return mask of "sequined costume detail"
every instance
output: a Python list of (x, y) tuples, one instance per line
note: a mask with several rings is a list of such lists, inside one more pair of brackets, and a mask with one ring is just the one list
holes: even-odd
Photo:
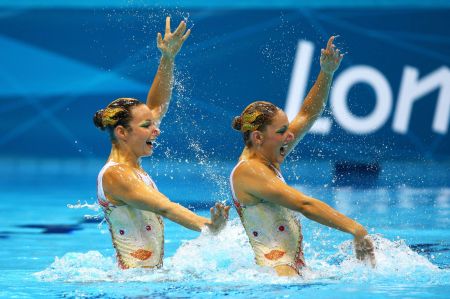
[[(230, 183), (234, 205), (239, 215), (255, 255), (256, 263), (261, 266), (265, 266), (274, 267), (282, 265), (286, 265), (290, 266), (299, 272), (301, 268), (305, 266), (302, 245), (303, 236), (301, 230), (301, 225), (293, 211), (280, 205), (274, 204), (264, 200), (254, 205), (246, 206), (240, 203), (235, 193), (232, 180), (234, 172), (244, 160), (241, 160), (234, 168), (230, 176)], [(276, 173), (278, 178), (284, 182), (284, 179), (278, 169), (272, 167)]]
[[(115, 206), (106, 197), (103, 190), (102, 179), (105, 172), (110, 166), (121, 165), (118, 163), (109, 161), (101, 170), (98, 176), (97, 183), (97, 191), (98, 201), (104, 211), (104, 215), (109, 227), (114, 248), (115, 248), (119, 265), (123, 269), (140, 267), (145, 268), (161, 267), (162, 265), (164, 250), (164, 226), (162, 217), (152, 212), (134, 208), (128, 205)], [(156, 185), (147, 173), (136, 171), (137, 176), (146, 184), (152, 188), (157, 189)]]

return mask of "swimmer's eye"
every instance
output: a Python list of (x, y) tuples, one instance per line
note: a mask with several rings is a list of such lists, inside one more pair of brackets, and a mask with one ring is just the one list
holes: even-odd
[(140, 126), (144, 128), (148, 128), (154, 124), (151, 122), (146, 122), (140, 125)]
[(280, 129), (277, 131), (276, 132), (276, 133), (283, 134), (287, 131), (287, 126), (284, 126), (284, 127)]

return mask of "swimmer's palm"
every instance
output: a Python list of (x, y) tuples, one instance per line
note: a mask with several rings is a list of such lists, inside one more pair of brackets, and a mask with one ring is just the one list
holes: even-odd
[(210, 208), (211, 216), (211, 223), (207, 224), (207, 225), (209, 229), (212, 233), (217, 233), (222, 230), (225, 226), (228, 219), (229, 211), (230, 207), (229, 206), (225, 206), (221, 204), (216, 204), (215, 207)]
[(321, 69), (325, 72), (330, 73), (334, 73), (338, 68), (343, 58), (343, 54), (341, 54), (339, 49), (337, 49), (335, 45), (333, 43), (336, 36), (331, 36), (328, 42), (326, 49), (322, 49), (321, 54), (320, 61)]
[(158, 48), (164, 56), (167, 56), (172, 58), (176, 56), (184, 42), (188, 37), (190, 33), (190, 29), (186, 31), (186, 23), (182, 21), (177, 28), (172, 34), (170, 31), (170, 17), (166, 21), (166, 31), (163, 39), (161, 33), (158, 33), (157, 38), (157, 46)]

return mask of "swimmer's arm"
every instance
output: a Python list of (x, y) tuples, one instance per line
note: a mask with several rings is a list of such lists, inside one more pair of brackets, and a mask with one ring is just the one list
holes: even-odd
[(174, 60), (182, 45), (189, 35), (190, 33), (190, 29), (186, 31), (186, 24), (183, 20), (176, 30), (172, 34), (170, 27), (170, 17), (166, 17), (166, 27), (164, 37), (164, 39), (159, 32), (157, 36), (157, 48), (161, 51), (162, 55), (158, 69), (150, 89), (147, 96), (147, 105), (151, 109), (154, 120), (158, 125), (166, 112), (167, 112), (171, 97), (174, 79), (173, 78)]
[(103, 176), (103, 185), (105, 192), (108, 196), (113, 197), (115, 201), (124, 203), (138, 209), (150, 211), (167, 218), (183, 226), (192, 230), (199, 231), (205, 226), (213, 225), (209, 219), (199, 216), (191, 211), (176, 203), (172, 202), (165, 196), (155, 189), (151, 188), (139, 179), (136, 176), (132, 171), (123, 166), (115, 166), (108, 169)]
[(147, 105), (151, 110), (153, 119), (155, 123), (159, 125), (162, 119), (167, 112), (171, 97), (173, 84), (173, 78), (174, 58), (166, 57), (162, 56), (160, 62), (158, 69), (147, 97)]
[(301, 213), (308, 218), (322, 224), (351, 234), (356, 237), (363, 237), (368, 234), (364, 227), (360, 224), (335, 210), (324, 202), (308, 196), (289, 186), (282, 181), (269, 169), (266, 166), (254, 163), (251, 167), (240, 167), (239, 177), (234, 178), (246, 192), (257, 198), (269, 201), (287, 208)]
[(295, 189), (278, 180), (278, 182), (272, 186), (260, 191), (260, 196), (264, 196), (269, 201), (299, 212), (308, 218), (324, 225), (352, 234), (354, 238), (353, 242), (356, 258), (370, 263), (372, 267), (376, 267), (375, 249), (374, 245), (366, 230), (362, 225), (348, 217), (340, 213), (325, 203), (312, 197), (307, 196)]
[(289, 126), (289, 131), (294, 134), (294, 138), (288, 147), (288, 153), (293, 149), (306, 134), (322, 113), (327, 103), (334, 73), (339, 66), (343, 56), (340, 54), (339, 49), (336, 49), (333, 43), (335, 36), (332, 36), (328, 42), (325, 50), (322, 49), (322, 54), (320, 59), (321, 63), (321, 70), (313, 86), (306, 97), (300, 110)]

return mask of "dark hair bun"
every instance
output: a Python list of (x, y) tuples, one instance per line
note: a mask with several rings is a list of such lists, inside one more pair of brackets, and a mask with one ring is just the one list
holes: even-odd
[(240, 131), (242, 127), (242, 118), (241, 116), (237, 116), (233, 119), (232, 124), (232, 128), (238, 131)]
[(103, 117), (103, 113), (104, 109), (99, 109), (94, 115), (93, 119), (94, 125), (103, 131), (105, 128), (102, 121)]

